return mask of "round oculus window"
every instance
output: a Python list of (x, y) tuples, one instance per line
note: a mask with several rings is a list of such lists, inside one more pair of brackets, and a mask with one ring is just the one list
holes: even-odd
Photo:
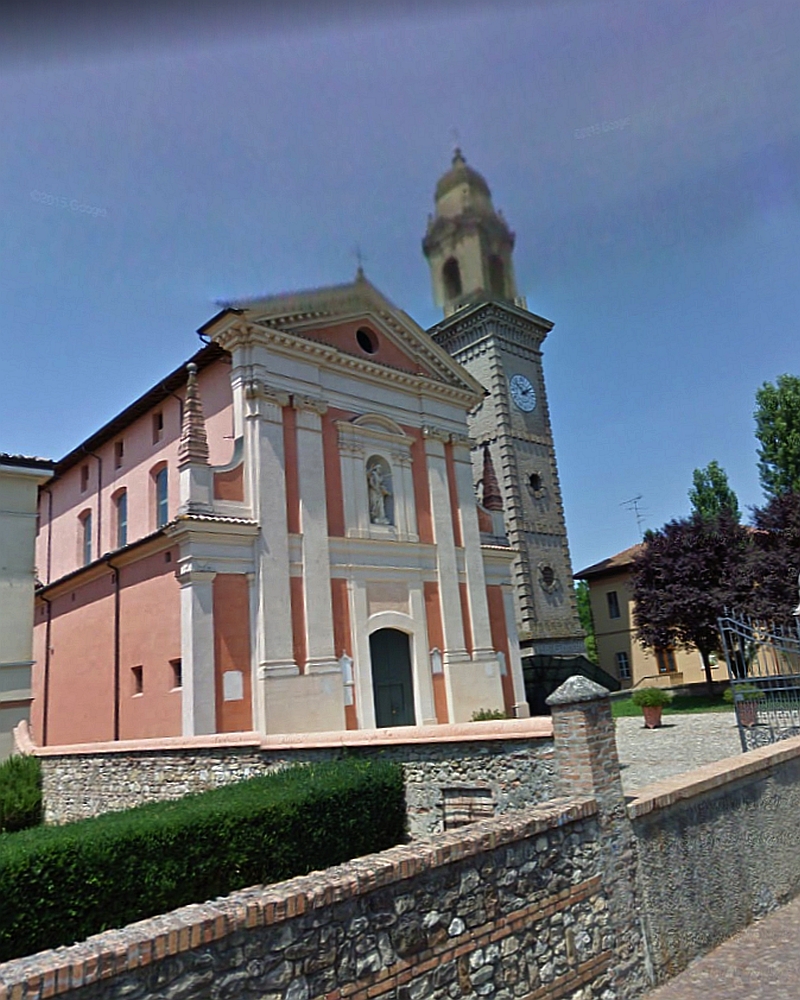
[(356, 335), (356, 339), (359, 346), (366, 354), (374, 354), (378, 348), (378, 340), (376, 334), (368, 328), (362, 327), (357, 330)]

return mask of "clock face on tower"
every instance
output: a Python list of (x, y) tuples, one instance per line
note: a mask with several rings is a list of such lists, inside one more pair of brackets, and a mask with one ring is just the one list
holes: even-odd
[(533, 386), (528, 378), (520, 374), (516, 374), (511, 377), (509, 382), (511, 397), (516, 406), (522, 411), (526, 413), (532, 412), (535, 408), (536, 404), (536, 394)]

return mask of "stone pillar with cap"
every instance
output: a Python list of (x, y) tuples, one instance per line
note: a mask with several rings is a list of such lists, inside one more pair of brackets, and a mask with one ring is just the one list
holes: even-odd
[(566, 796), (592, 796), (597, 803), (602, 861), (602, 882), (614, 935), (612, 948), (615, 957), (612, 964), (614, 984), (621, 997), (637, 997), (652, 985), (652, 975), (646, 953), (646, 943), (638, 898), (636, 841), (626, 807), (608, 690), (584, 676), (573, 675), (545, 700), (551, 709), (556, 760), (558, 794)]

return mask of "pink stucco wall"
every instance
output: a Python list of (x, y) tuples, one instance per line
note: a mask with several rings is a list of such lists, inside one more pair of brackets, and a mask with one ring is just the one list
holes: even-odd
[[(67, 471), (42, 492), (40, 498), (40, 528), (37, 540), (36, 562), (39, 579), (46, 583), (52, 582), (83, 565), (80, 516), (86, 510), (92, 510), (93, 528), (92, 558), (117, 549), (115, 497), (123, 487), (128, 491), (128, 544), (150, 533), (156, 528), (154, 471), (160, 464), (167, 463), (169, 516), (174, 518), (178, 504), (177, 452), (180, 435), (180, 403), (173, 395), (168, 397), (95, 451), (102, 463), (102, 490), (98, 501), (98, 460), (91, 455)], [(197, 377), (205, 416), (211, 463), (219, 465), (229, 462), (233, 449), (233, 414), (229, 364), (221, 359), (204, 368)], [(160, 440), (154, 443), (153, 416), (160, 411), (163, 415), (163, 432)], [(52, 493), (52, 531), (49, 573), (47, 552), (51, 526), (48, 521), (49, 500), (48, 493)], [(115, 444), (123, 441), (124, 455), (120, 469), (116, 467)], [(84, 465), (88, 470), (86, 489), (82, 489), (82, 471)], [(183, 387), (176, 395), (184, 397)]]
[[(63, 743), (114, 739), (114, 672), (115, 586), (112, 570), (90, 571), (90, 581), (64, 588), (52, 601), (47, 732), (44, 725), (44, 697), (46, 604), (39, 600), (35, 614), (32, 726), (36, 742)], [(181, 690), (174, 685), (172, 662), (181, 656), (179, 585), (175, 577), (177, 549), (156, 551), (120, 569), (119, 739), (181, 735)], [(141, 695), (134, 691), (133, 667), (142, 668), (143, 688)]]

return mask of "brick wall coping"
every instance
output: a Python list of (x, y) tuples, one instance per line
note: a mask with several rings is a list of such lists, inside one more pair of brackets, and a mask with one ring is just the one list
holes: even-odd
[[(239, 930), (272, 925), (302, 913), (361, 895), (434, 869), (595, 815), (598, 808), (593, 798), (562, 798), (533, 808), (478, 823), (425, 840), (356, 859), (345, 864), (268, 886), (255, 886), (209, 902), (190, 905), (113, 930), (106, 931), (73, 945), (46, 951), (0, 964), (0, 1000), (43, 1000), (149, 964), (157, 960), (205, 945)], [(558, 895), (568, 897), (570, 888)]]
[(784, 762), (800, 757), (800, 737), (792, 737), (777, 744), (769, 745), (712, 763), (697, 769), (650, 785), (637, 791), (627, 807), (629, 817), (633, 819), (724, 786), (741, 779), (761, 773), (765, 775)]
[(227, 733), (193, 737), (166, 737), (153, 739), (127, 740), (40, 747), (33, 743), (26, 723), (22, 722), (13, 730), (18, 751), (42, 757), (115, 753), (152, 752), (247, 747), (268, 751), (300, 750), (317, 748), (437, 744), (463, 742), (467, 743), (527, 739), (551, 739), (553, 734), (551, 718), (542, 717), (453, 724), (311, 733), (305, 734), (265, 735), (255, 732)]

